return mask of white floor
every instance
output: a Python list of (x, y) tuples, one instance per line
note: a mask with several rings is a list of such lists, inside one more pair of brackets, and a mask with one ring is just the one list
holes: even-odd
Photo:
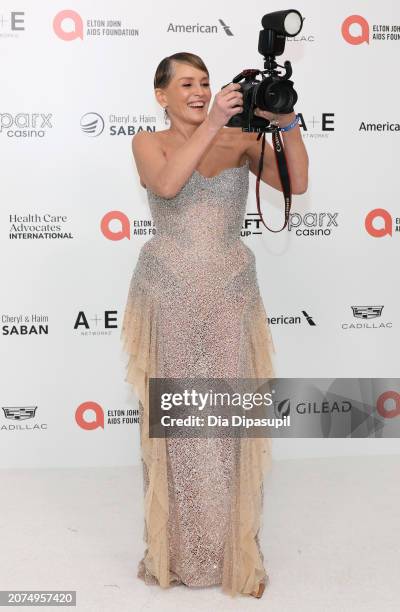
[[(271, 612), (394, 612), (400, 610), (400, 456), (276, 461), (266, 480), (264, 526), (261, 541), (270, 582), (261, 600), (240, 596), (234, 599), (222, 593), (220, 587), (191, 589), (182, 585), (165, 591), (157, 586), (148, 586), (136, 578), (136, 567), (144, 549), (141, 468), (66, 470), (1, 470), (0, 476), (0, 590), (23, 589), (77, 590), (77, 610), (95, 612), (162, 612), (230, 610), (267, 610)], [(46, 610), (60, 609), (48, 606)]]

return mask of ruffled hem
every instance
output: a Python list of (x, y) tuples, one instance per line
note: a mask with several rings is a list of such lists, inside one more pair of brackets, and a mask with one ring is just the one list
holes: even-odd
[(130, 288), (121, 330), (122, 347), (128, 355), (126, 367), (125, 381), (131, 384), (144, 409), (143, 425), (141, 429), (141, 451), (143, 460), (148, 470), (149, 484), (145, 495), (144, 506), (147, 543), (147, 549), (145, 561), (148, 571), (156, 577), (160, 585), (165, 588), (170, 585), (169, 567), (168, 521), (168, 498), (166, 448), (164, 439), (149, 438), (148, 401), (148, 394), (149, 378), (156, 376), (155, 348), (157, 333), (157, 327), (156, 304), (138, 284), (134, 291)]
[[(149, 406), (148, 399), (149, 378), (162, 376), (158, 361), (157, 338), (157, 301), (137, 282), (133, 289), (131, 284), (122, 324), (121, 337), (123, 350), (128, 354), (125, 381), (131, 384), (143, 408), (143, 418), (140, 436), (142, 457), (147, 469), (148, 483), (144, 501), (146, 553), (139, 565), (138, 576), (150, 584), (159, 584), (163, 589), (182, 582), (178, 576), (170, 571), (169, 562), (167, 457), (165, 439), (149, 438), (148, 423)], [(249, 594), (258, 590), (259, 584), (268, 578), (264, 567), (262, 554), (258, 545), (258, 537), (262, 523), (263, 479), (271, 465), (271, 442), (269, 438), (240, 438), (240, 476), (237, 482), (228, 535), (225, 546), (223, 571), (221, 585), (224, 592), (232, 596), (240, 593)], [(256, 378), (274, 378), (274, 372), (271, 356), (275, 349), (261, 298), (259, 294), (243, 315), (241, 349), (239, 359), (241, 376)]]

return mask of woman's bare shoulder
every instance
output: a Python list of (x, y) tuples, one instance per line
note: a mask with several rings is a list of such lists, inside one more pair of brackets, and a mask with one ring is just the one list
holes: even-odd
[(142, 142), (151, 141), (153, 147), (155, 142), (161, 142), (160, 133), (161, 135), (162, 131), (153, 131), (141, 130), (133, 135), (131, 143), (132, 143), (132, 147), (141, 141)]
[[(159, 154), (164, 155), (163, 138), (162, 133), (166, 130), (160, 131), (153, 131), (141, 130), (132, 137), (131, 145), (133, 154), (136, 161), (136, 165), (138, 166), (138, 156), (142, 155), (145, 159), (150, 152), (151, 151), (154, 156), (156, 146)], [(143, 188), (147, 187), (140, 177), (140, 183)]]

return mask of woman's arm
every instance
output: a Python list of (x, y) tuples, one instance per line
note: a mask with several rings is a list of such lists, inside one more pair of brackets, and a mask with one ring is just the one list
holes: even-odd
[[(299, 125), (298, 125), (286, 132), (281, 132), (291, 182), (292, 194), (301, 194), (306, 192), (308, 185), (308, 169), (309, 161), (307, 152), (304, 144)], [(264, 156), (262, 173), (260, 178), (269, 185), (282, 192), (282, 188), (274, 150), (272, 146), (265, 140)], [(253, 174), (258, 175), (258, 167), (262, 144), (261, 138), (257, 141), (258, 133), (248, 133), (248, 144), (246, 152), (249, 158), (249, 167)], [(283, 115), (278, 115), (280, 125), (284, 127), (291, 123), (295, 117), (295, 112)], [(253, 114), (270, 119), (272, 114), (270, 113), (256, 109)]]
[(173, 198), (183, 185), (198, 164), (205, 151), (218, 133), (220, 128), (214, 126), (207, 117), (188, 140), (166, 160), (161, 145), (153, 134), (145, 131), (139, 132), (132, 138), (132, 151), (141, 181), (155, 193), (164, 198)]
[(217, 93), (210, 112), (202, 123), (198, 126), (187, 140), (166, 159), (161, 147), (152, 134), (143, 131), (135, 135), (132, 141), (132, 150), (141, 181), (153, 191), (164, 198), (173, 198), (181, 189), (193, 172), (207, 149), (223, 127), (233, 115), (243, 110), (242, 101), (243, 97), (238, 83), (230, 83), (229, 85)]

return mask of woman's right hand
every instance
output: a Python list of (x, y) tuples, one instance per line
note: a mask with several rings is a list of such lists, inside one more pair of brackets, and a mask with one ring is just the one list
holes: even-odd
[(216, 94), (210, 111), (208, 115), (208, 119), (216, 128), (220, 128), (226, 125), (230, 118), (234, 115), (243, 111), (243, 95), (241, 91), (238, 91), (241, 87), (239, 83), (230, 83), (222, 89)]

